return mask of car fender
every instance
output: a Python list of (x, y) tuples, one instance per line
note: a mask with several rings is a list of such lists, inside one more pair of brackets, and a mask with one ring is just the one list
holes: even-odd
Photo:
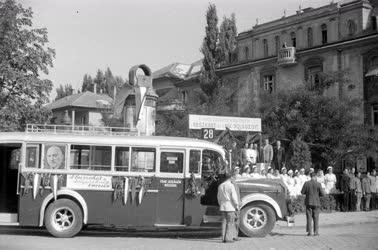
[(282, 219), (282, 213), (280, 208), (278, 204), (274, 199), (269, 196), (265, 194), (259, 193), (252, 193), (254, 194), (249, 194), (241, 198), (241, 208), (248, 204), (252, 202), (258, 201), (262, 201), (267, 203), (271, 205), (274, 209), (278, 217)]
[[(57, 191), (57, 197), (64, 195), (73, 197), (74, 199), (78, 201), (83, 211), (83, 223), (87, 225), (88, 215), (88, 208), (86, 203), (83, 197), (77, 192), (73, 190), (66, 189), (62, 189)], [(40, 210), (39, 226), (43, 226), (43, 223), (45, 211), (47, 206), (52, 199), (54, 199), (53, 194), (54, 193), (50, 193), (50, 194), (46, 196), (42, 203)]]

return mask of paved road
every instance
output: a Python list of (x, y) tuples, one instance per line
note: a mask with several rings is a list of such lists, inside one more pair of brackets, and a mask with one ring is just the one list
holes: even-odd
[(305, 236), (304, 227), (288, 228), (277, 224), (271, 235), (264, 238), (243, 238), (238, 242), (226, 244), (220, 243), (219, 231), (184, 232), (114, 232), (94, 230), (84, 231), (74, 238), (70, 239), (59, 239), (50, 237), (46, 230), (18, 228), (0, 227), (0, 249), (14, 250), (23, 249), (31, 250), (36, 249), (49, 250), (88, 249), (92, 250), (103, 249), (177, 249), (181, 250), (190, 249), (270, 249), (288, 249), (292, 250), (307, 249), (378, 249), (378, 223), (363, 223), (365, 224), (328, 226), (321, 228), (320, 236), (316, 237), (309, 237)]

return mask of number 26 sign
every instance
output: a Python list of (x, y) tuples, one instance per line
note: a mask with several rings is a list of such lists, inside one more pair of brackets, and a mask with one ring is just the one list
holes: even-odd
[(202, 131), (202, 139), (209, 140), (214, 139), (215, 129), (213, 128), (203, 128)]

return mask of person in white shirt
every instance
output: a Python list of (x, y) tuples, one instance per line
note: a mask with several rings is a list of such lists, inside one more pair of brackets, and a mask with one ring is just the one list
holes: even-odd
[(241, 178), (240, 169), (239, 167), (235, 167), (234, 170), (234, 174), (235, 178)]
[(252, 169), (252, 173), (250, 174), (251, 178), (257, 179), (262, 178), (260, 174), (259, 174), (256, 166), (253, 166)]
[(299, 195), (301, 193), (302, 185), (301, 181), (299, 177), (299, 171), (297, 170), (295, 170), (294, 175), (294, 188), (297, 195)]
[(325, 189), (325, 193), (327, 194), (334, 193), (336, 190), (336, 184), (337, 180), (335, 174), (333, 174), (333, 170), (332, 166), (329, 166), (327, 169), (328, 173), (325, 175), (324, 179)]
[(285, 177), (285, 182), (284, 182), (287, 187), (289, 191), (289, 195), (295, 197), (297, 195), (294, 188), (295, 182), (293, 176), (293, 170), (290, 169), (288, 172), (288, 175), (286, 179)]
[(267, 176), (266, 174), (267, 179), (275, 179), (275, 177), (273, 173), (273, 168), (269, 167), (268, 169)]
[(246, 151), (247, 161), (251, 163), (252, 164), (256, 164), (257, 154), (257, 149), (256, 151), (253, 147), (253, 143), (252, 142), (249, 146), (249, 147)]
[(219, 206), (222, 216), (222, 240), (224, 243), (229, 242), (233, 242), (234, 240), (238, 240), (237, 235), (235, 224), (236, 215), (236, 211), (238, 211), (240, 207), (238, 194), (234, 185), (231, 181), (232, 174), (226, 173), (225, 177), (225, 181), (219, 185), (218, 190), (217, 197)]
[(273, 179), (281, 179), (279, 170), (277, 169), (274, 170)]
[(251, 166), (247, 165), (243, 167), (245, 168), (244, 169), (243, 172), (241, 176), (244, 177), (250, 177), (250, 167)]
[(325, 189), (325, 178), (323, 170), (318, 170), (318, 172), (316, 178), (317, 182), (320, 183), (322, 188)]
[(298, 184), (299, 190), (302, 190), (302, 188), (304, 184), (307, 180), (307, 176), (305, 174), (305, 169), (303, 168), (301, 168), (299, 172), (298, 179), (299, 180)]
[(286, 167), (283, 167), (281, 170), (281, 174), (280, 176), (281, 180), (285, 183), (287, 182), (288, 174), (287, 176), (287, 171)]

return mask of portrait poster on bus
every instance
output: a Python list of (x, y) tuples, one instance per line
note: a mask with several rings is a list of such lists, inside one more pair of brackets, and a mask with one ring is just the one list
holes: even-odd
[(44, 169), (64, 169), (65, 167), (65, 156), (66, 150), (64, 145), (51, 144), (47, 144), (45, 145), (44, 154)]

